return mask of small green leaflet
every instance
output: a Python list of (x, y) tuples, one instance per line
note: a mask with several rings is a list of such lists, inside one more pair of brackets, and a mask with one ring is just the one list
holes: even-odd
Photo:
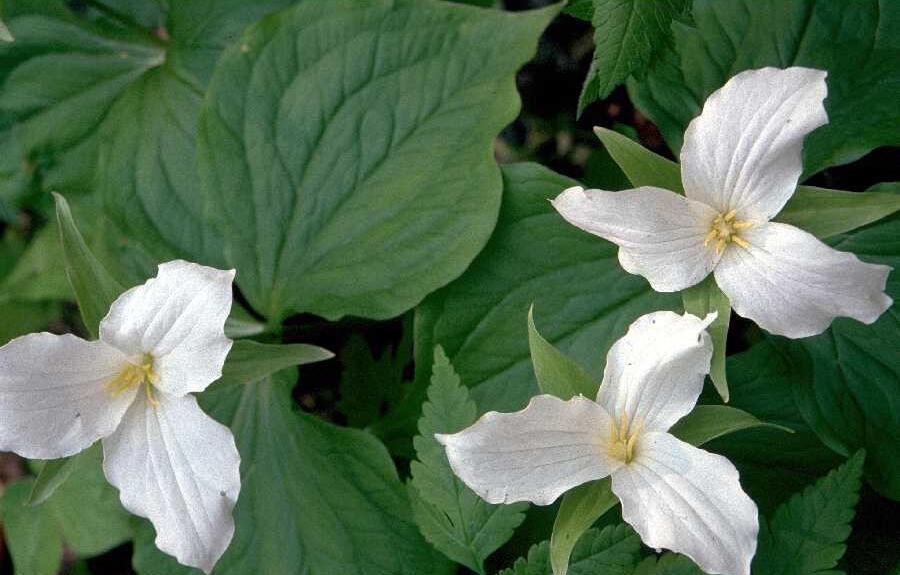
[(41, 469), (32, 485), (32, 489), (26, 502), (29, 505), (39, 505), (48, 499), (71, 475), (87, 455), (88, 451), (84, 451), (79, 454), (71, 457), (46, 461)]
[(715, 344), (710, 369), (710, 378), (723, 401), (727, 403), (729, 399), (729, 392), (726, 374), (726, 343), (731, 311), (730, 300), (719, 288), (715, 281), (714, 277), (711, 273), (706, 279), (682, 292), (684, 311), (704, 319), (708, 313), (717, 312), (717, 317), (707, 330)]
[(522, 522), (527, 504), (493, 505), (485, 502), (455, 477), (442, 447), (433, 436), (437, 433), (452, 433), (460, 431), (476, 421), (476, 408), (442, 349), (438, 346), (434, 351), (433, 373), (428, 391), (428, 400), (423, 406), (423, 415), (419, 422), (420, 435), (413, 438), (418, 460), (412, 462), (410, 487), (414, 516), (424, 537), (447, 556), (481, 574), (485, 575), (484, 560), (511, 537), (514, 529)]
[(534, 323), (532, 306), (528, 313), (528, 331), (530, 352), (537, 382), (542, 393), (547, 393), (566, 400), (578, 394), (591, 399), (595, 398), (600, 384), (582, 365), (565, 355), (541, 336)]
[(96, 259), (86, 244), (73, 219), (68, 203), (61, 195), (54, 193), (58, 228), (63, 248), (66, 272), (86, 327), (94, 338), (98, 337), (99, 325), (113, 302), (124, 290), (110, 275), (100, 262)]
[(845, 541), (851, 532), (851, 522), (854, 516), (854, 508), (857, 503), (865, 454), (861, 450), (839, 467), (791, 498), (788, 502), (779, 507), (771, 521), (761, 524), (758, 552), (753, 563), (753, 575), (836, 575), (843, 572), (832, 571), (846, 549)]
[[(599, 529), (589, 529), (574, 547), (569, 575), (632, 575), (634, 566), (639, 557), (640, 539), (626, 523)], [(525, 558), (518, 559), (512, 567), (501, 572), (497, 575), (552, 575), (548, 542), (544, 541), (532, 547)]]
[(33, 479), (22, 479), (7, 486), (0, 501), (0, 509), (4, 525), (5, 541), (11, 555), (16, 575), (56, 575), (61, 565), (63, 546), (56, 524), (48, 509), (41, 507), (32, 508), (24, 505), (33, 486)]
[[(683, 13), (689, 4), (688, 0), (655, 0), (651, 2), (640, 0), (593, 0), (591, 21), (594, 28), (595, 49), (591, 65), (578, 104), (578, 116), (592, 102), (604, 98), (631, 74), (641, 75), (655, 53), (669, 42), (671, 35), (670, 26), (674, 18)], [(585, 7), (575, 5), (570, 7), (578, 17), (582, 17)]]
[(213, 389), (256, 382), (285, 368), (327, 360), (334, 357), (333, 353), (321, 347), (305, 344), (268, 344), (247, 340), (239, 340), (234, 342), (223, 367), (222, 377), (214, 385)]

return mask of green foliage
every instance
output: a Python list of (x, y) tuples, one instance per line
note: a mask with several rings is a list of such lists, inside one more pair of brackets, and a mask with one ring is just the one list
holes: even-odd
[(779, 222), (794, 225), (820, 238), (826, 238), (850, 231), (886, 217), (900, 209), (900, 193), (873, 191), (857, 193), (806, 186), (799, 186), (794, 196), (776, 218)]
[[(200, 399), (203, 410), (232, 428), (241, 457), (241, 494), (234, 512), (236, 531), (233, 542), (214, 570), (215, 575), (244, 575), (248, 573), (275, 573), (286, 575), (342, 573), (348, 575), (364, 574), (409, 575), (424, 573), (447, 574), (449, 566), (424, 541), (414, 523), (407, 495), (384, 446), (366, 432), (338, 427), (294, 409), (290, 395), (293, 369), (248, 385), (227, 387), (205, 393)], [(142, 575), (192, 573), (153, 547), (152, 528), (144, 521), (135, 543), (135, 569)]]
[(363, 337), (354, 334), (340, 353), (340, 360), (343, 366), (341, 380), (341, 397), (336, 406), (345, 416), (349, 425), (355, 427), (366, 427), (378, 421), (388, 407), (394, 406), (402, 396), (404, 372), (412, 360), (412, 322), (404, 322), (403, 338), (396, 347), (389, 346), (376, 358), (370, 345)]
[(65, 269), (81, 313), (85, 326), (94, 338), (98, 337), (99, 324), (108, 311), (112, 303), (124, 290), (110, 275), (89, 249), (75, 223), (67, 201), (60, 194), (55, 194), (57, 223), (65, 261)]
[(32, 485), (32, 489), (27, 500), (28, 505), (37, 505), (43, 503), (68, 479), (84, 458), (89, 457), (88, 452), (84, 451), (76, 456), (45, 461)]
[(588, 531), (595, 521), (620, 502), (611, 490), (611, 479), (608, 477), (581, 485), (564, 494), (555, 520), (549, 545), (549, 561), (554, 575), (566, 575), (570, 566), (570, 558), (577, 543), (588, 535)]
[(779, 508), (768, 525), (761, 524), (759, 547), (753, 566), (754, 575), (820, 575), (843, 573), (832, 570), (843, 555), (846, 547), (844, 543), (851, 531), (850, 523), (854, 516), (854, 508), (858, 500), (864, 457), (864, 452), (858, 452), (844, 464), (796, 495)]
[(900, 52), (895, 31), (900, 25), (900, 4), (886, 0), (861, 0), (853, 2), (835, 2), (815, 0), (694, 0), (692, 9), (693, 25), (674, 23), (674, 47), (666, 50), (654, 63), (645, 80), (628, 82), (629, 92), (636, 103), (660, 128), (671, 148), (678, 153), (685, 126), (698, 114), (706, 97), (731, 77), (742, 70), (767, 66), (784, 67), (795, 65), (828, 70), (828, 97), (825, 104), (830, 122), (805, 139), (804, 168), (808, 176), (826, 167), (855, 160), (875, 147), (900, 144), (900, 110), (896, 105), (896, 85), (900, 78), (900, 69), (894, 65)]
[(62, 560), (63, 545), (53, 518), (48, 509), (40, 507), (34, 508), (25, 505), (34, 480), (25, 479), (14, 482), (7, 486), (0, 501), (4, 526), (5, 539), (13, 561), (16, 575), (56, 575)]
[(239, 340), (234, 342), (223, 367), (222, 377), (215, 383), (215, 389), (227, 386), (254, 383), (286, 368), (327, 360), (334, 357), (333, 353), (320, 347), (306, 344), (266, 344), (248, 340)]
[(666, 553), (658, 557), (647, 557), (636, 567), (632, 575), (704, 575), (704, 572), (685, 556), (670, 553)]
[[(683, 13), (689, 4), (689, 0), (658, 0), (651, 2), (638, 0), (593, 0), (591, 21), (594, 27), (595, 48), (591, 66), (580, 97), (578, 107), (578, 115), (592, 102), (605, 97), (631, 74), (641, 75), (655, 54), (670, 41), (671, 33), (670, 26), (674, 18)], [(572, 6), (576, 15), (581, 16), (587, 7)]]
[[(640, 314), (677, 306), (677, 295), (654, 293), (644, 279), (624, 272), (617, 261), (616, 246), (585, 233), (564, 221), (547, 200), (576, 183), (536, 164), (504, 165), (504, 200), (494, 237), (461, 278), (430, 296), (417, 310), (416, 335), (420, 350), (436, 344), (443, 346), (465, 384), (470, 387), (479, 410), (511, 411), (520, 408), (538, 391), (528, 347), (527, 312), (532, 303), (540, 312), (543, 337), (581, 363), (596, 380), (600, 379), (609, 347)], [(417, 373), (417, 382), (423, 382), (422, 373)]]
[[(897, 360), (897, 334), (900, 329), (900, 314), (895, 303), (871, 326), (846, 318), (838, 318), (824, 334), (791, 342), (775, 338), (780, 349), (795, 362), (810, 366), (801, 376), (792, 380), (792, 387), (797, 405), (805, 420), (826, 444), (840, 454), (848, 456), (860, 448), (867, 450), (866, 476), (875, 488), (893, 499), (900, 499), (900, 453), (895, 446), (900, 445), (900, 408), (898, 404), (897, 383), (900, 379), (900, 364)], [(835, 248), (857, 254), (862, 260), (892, 266), (895, 271), (888, 276), (886, 293), (897, 302), (900, 295), (900, 229), (900, 215), (896, 215), (852, 232), (830, 238), (829, 243)]]
[(710, 369), (710, 378), (719, 394), (724, 402), (729, 402), (729, 394), (726, 371), (726, 343), (731, 313), (730, 301), (717, 285), (714, 277), (711, 273), (706, 279), (682, 292), (682, 299), (684, 311), (704, 319), (709, 313), (716, 312), (718, 316), (707, 329), (713, 343), (713, 353)]
[(599, 387), (599, 382), (590, 375), (579, 363), (572, 360), (543, 338), (534, 325), (532, 305), (528, 313), (528, 332), (530, 352), (535, 374), (541, 392), (557, 396), (563, 399), (568, 399), (576, 395), (581, 395), (591, 399), (595, 398)]
[(476, 408), (441, 348), (437, 347), (434, 352), (433, 373), (428, 391), (428, 401), (423, 406), (423, 415), (419, 422), (419, 435), (413, 439), (418, 460), (412, 462), (410, 488), (415, 518), (423, 535), (439, 550), (452, 559), (483, 575), (485, 571), (484, 560), (511, 537), (514, 529), (522, 522), (527, 504), (493, 505), (484, 501), (467, 487), (453, 474), (443, 448), (433, 436), (437, 433), (455, 433), (471, 425), (476, 420)]
[[(601, 530), (597, 529), (589, 529), (574, 547), (569, 571), (569, 575), (589, 575), (600, 573), (607, 575), (631, 575), (633, 566), (637, 559), (640, 542), (636, 534), (625, 523), (614, 526), (608, 526)], [(529, 549), (527, 557), (518, 559), (512, 568), (503, 571), (498, 575), (551, 575), (548, 542), (543, 542)]]
[(300, 311), (336, 319), (348, 314), (387, 319), (412, 307), (430, 292), (458, 276), (486, 243), (496, 220), (502, 188), (501, 177), (491, 153), (491, 140), (519, 111), (513, 76), (534, 51), (537, 38), (560, 8), (511, 13), (429, 0), (380, 0), (362, 3), (351, 0), (308, 0), (253, 27), (222, 57), (212, 82), (202, 120), (200, 146), (203, 178), (211, 212), (225, 236), (226, 248), (238, 272), (237, 282), (255, 309), (275, 320)]
[(78, 465), (71, 472), (70, 480), (50, 495), (39, 505), (30, 505), (28, 500), (35, 486), (35, 480), (30, 478), (22, 479), (7, 487), (0, 502), (7, 542), (10, 546), (17, 575), (55, 575), (59, 570), (62, 558), (63, 541), (79, 556), (94, 556), (125, 542), (131, 535), (127, 514), (119, 505), (117, 492), (106, 483), (100, 464), (100, 446), (96, 445), (78, 457)]

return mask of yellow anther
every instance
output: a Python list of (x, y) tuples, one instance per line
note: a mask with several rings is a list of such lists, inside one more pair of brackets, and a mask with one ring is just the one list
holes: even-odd
[(749, 221), (740, 221), (736, 220), (737, 214), (737, 210), (733, 209), (726, 213), (717, 215), (712, 222), (710, 230), (706, 236), (704, 242), (705, 247), (715, 240), (715, 250), (717, 255), (722, 253), (728, 244), (733, 241), (735, 244), (745, 249), (749, 248), (749, 243), (745, 240), (737, 235), (739, 231), (748, 229), (753, 226), (753, 222)]
[(610, 439), (608, 449), (608, 455), (613, 458), (628, 463), (634, 459), (636, 442), (642, 425), (642, 421), (638, 421), (636, 425), (629, 429), (629, 423), (627, 414), (622, 414), (618, 423), (614, 420), (610, 422)]
[(139, 365), (131, 364), (126, 365), (118, 375), (106, 383), (104, 387), (113, 397), (117, 396), (126, 390), (136, 385), (146, 384), (146, 395), (149, 403), (155, 407), (159, 405), (159, 401), (154, 396), (152, 388), (160, 381), (159, 375), (153, 370), (153, 358), (149, 354), (145, 354)]

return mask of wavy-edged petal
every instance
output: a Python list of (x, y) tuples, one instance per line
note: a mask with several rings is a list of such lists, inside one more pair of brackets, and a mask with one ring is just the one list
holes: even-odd
[(723, 213), (735, 208), (739, 220), (767, 221), (779, 212), (794, 192), (802, 171), (802, 144), (805, 136), (828, 121), (823, 102), (827, 94), (826, 71), (799, 67), (779, 69), (769, 67), (738, 73), (706, 100), (701, 114), (691, 122), (685, 133), (681, 156), (683, 186), (687, 197), (706, 203)]
[(180, 260), (159, 264), (158, 275), (142, 285), (128, 290), (115, 301), (100, 326), (100, 339), (134, 357), (147, 353), (154, 357), (154, 369), (160, 377), (159, 388), (167, 393), (178, 395), (201, 391), (221, 376), (223, 364), (233, 342), (225, 336), (224, 326), (232, 305), (232, 286), (235, 270), (224, 271)]
[(458, 477), (482, 498), (491, 503), (506, 503), (528, 501), (541, 505), (550, 504), (567, 490), (586, 482), (605, 477), (621, 464), (609, 457), (607, 444), (611, 420), (603, 408), (580, 395), (565, 401), (547, 394), (533, 397), (526, 409), (513, 413), (488, 412), (469, 428), (452, 435), (437, 434), (436, 438), (444, 445), (451, 466)]
[(114, 431), (134, 398), (136, 388), (127, 389), (114, 396), (105, 388), (105, 384), (113, 379), (128, 365), (126, 357), (119, 351), (98, 341), (90, 342), (69, 334), (34, 333), (17, 338), (0, 348), (0, 451), (12, 451), (27, 458), (52, 459), (73, 455)]
[(165, 394), (158, 395), (159, 405), (154, 407), (141, 393), (130, 408), (117, 431), (103, 441), (105, 474), (110, 483), (119, 489), (121, 502), (127, 510), (151, 520), (157, 533), (156, 544), (159, 549), (174, 556), (182, 564), (195, 567), (209, 573), (230, 543), (234, 532), (232, 512), (240, 490), (240, 458), (231, 431), (203, 412), (192, 395), (177, 397)]
[(718, 258), (714, 250), (704, 247), (704, 240), (717, 213), (708, 206), (660, 188), (646, 187), (614, 192), (573, 187), (565, 190), (551, 204), (571, 224), (619, 245), (619, 260), (623, 268), (630, 273), (645, 277), (656, 291), (665, 292), (678, 291), (699, 283), (712, 271)]
[(746, 249), (731, 245), (725, 252), (715, 272), (716, 283), (729, 298), (734, 310), (740, 315), (751, 319), (768, 332), (793, 338), (816, 335), (827, 329), (835, 317), (847, 316), (868, 324), (873, 323), (893, 302), (884, 292), (890, 267), (862, 262), (854, 254), (833, 249), (803, 230), (786, 224), (770, 222), (740, 233), (749, 244)]
[(687, 555), (707, 574), (749, 575), (752, 558), (757, 546), (758, 526), (757, 507), (742, 489), (737, 471), (727, 459), (682, 442), (668, 433), (656, 432), (642, 435), (637, 442), (635, 460), (612, 473), (612, 490), (622, 503), (622, 516), (637, 532), (645, 544), (654, 548), (664, 548)]
[(709, 370), (713, 349), (711, 338), (705, 330), (717, 316), (713, 312), (704, 319), (688, 314), (681, 315), (668, 311), (659, 311), (641, 316), (631, 324), (625, 336), (615, 342), (608, 353), (603, 381), (598, 392), (597, 402), (616, 418), (626, 415), (630, 426), (640, 425), (644, 431), (665, 431), (693, 409), (702, 390), (704, 379)]

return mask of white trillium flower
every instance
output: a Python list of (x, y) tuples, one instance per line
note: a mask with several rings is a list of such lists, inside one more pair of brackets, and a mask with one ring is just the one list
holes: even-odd
[(445, 447), (452, 470), (467, 485), (489, 503), (530, 502), (545, 506), (580, 484), (610, 476), (612, 490), (622, 503), (622, 515), (649, 547), (669, 549), (689, 556), (708, 574), (749, 575), (758, 535), (757, 507), (740, 486), (737, 469), (726, 459), (679, 440), (667, 431), (694, 408), (710, 366), (712, 343), (705, 329), (715, 318), (715, 313), (702, 320), (688, 313), (683, 316), (663, 311), (641, 316), (609, 350), (604, 378), (595, 402), (579, 395), (567, 401), (548, 395), (537, 395), (524, 410), (513, 413), (488, 412), (469, 428), (455, 434), (435, 436)]
[(0, 348), (0, 451), (13, 451), (27, 458), (50, 459), (74, 455), (102, 438), (104, 455), (103, 468), (109, 482), (119, 489), (123, 506), (133, 513), (148, 518), (157, 530), (156, 545), (185, 564), (210, 572), (231, 541), (234, 531), (232, 513), (240, 488), (240, 459), (231, 430), (204, 414), (192, 393), (200, 392), (221, 376), (223, 365), (233, 342), (224, 335), (224, 325), (232, 304), (233, 270), (223, 271), (183, 261), (161, 263), (157, 276), (119, 296), (102, 322), (98, 341), (87, 341), (72, 335), (37, 333), (20, 337)]
[(797, 338), (823, 333), (837, 316), (848, 316), (872, 324), (893, 302), (884, 292), (890, 267), (861, 262), (855, 255), (833, 249), (805, 231), (789, 225), (770, 221), (793, 195), (802, 171), (802, 140), (808, 133), (828, 122), (823, 102), (827, 94), (826, 71), (795, 67), (784, 69), (766, 68), (739, 73), (708, 98), (701, 113), (687, 128), (681, 153), (682, 180), (685, 196), (650, 186), (617, 192), (568, 188), (552, 202), (562, 216), (577, 227), (618, 244), (620, 265), (628, 272), (644, 276), (657, 292), (676, 292), (695, 285), (711, 273), (737, 313), (752, 320), (771, 333)]

